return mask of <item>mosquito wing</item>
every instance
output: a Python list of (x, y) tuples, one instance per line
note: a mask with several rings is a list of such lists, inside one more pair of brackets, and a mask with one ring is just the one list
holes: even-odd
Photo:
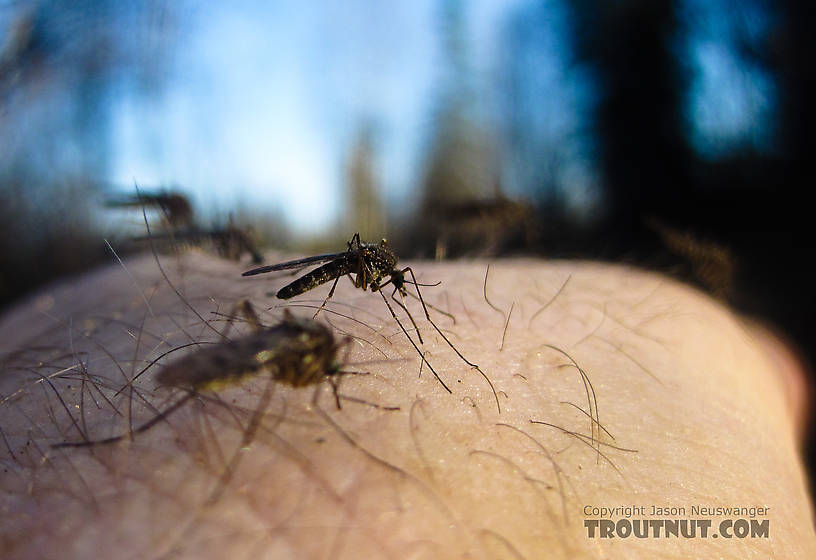
[(334, 260), (343, 256), (346, 252), (324, 254), (293, 260), (271, 265), (268, 265), (252, 269), (243, 273), (242, 276), (250, 276), (275, 271), (297, 268), (316, 263), (320, 263)]

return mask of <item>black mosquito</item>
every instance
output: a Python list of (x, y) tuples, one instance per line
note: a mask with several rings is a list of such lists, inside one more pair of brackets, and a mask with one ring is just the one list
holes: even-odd
[[(452, 316), (425, 303), (419, 287), (438, 285), (419, 284), (411, 267), (397, 268), (398, 259), (384, 238), (378, 243), (367, 243), (360, 240), (359, 233), (355, 233), (344, 252), (323, 254), (260, 267), (244, 272), (241, 276), (250, 276), (270, 272), (304, 267), (312, 264), (326, 263), (281, 288), (276, 295), (279, 299), (290, 299), (334, 279), (330, 291), (315, 315), (321, 311), (332, 297), (340, 277), (347, 275), (356, 288), (379, 293), (396, 322), (435, 377), (447, 392), (452, 392), (431, 365), (397, 316), (382, 289), (390, 284), (394, 287), (391, 298), (406, 313), (417, 335), (419, 343), (423, 344), (422, 336), (412, 315), (403, 302), (395, 297), (398, 292), (401, 299), (410, 295), (420, 301), (427, 320), (445, 341), (464, 362), (478, 371), (490, 386), (496, 400), (497, 408), (501, 412), (498, 396), (491, 381), (478, 365), (465, 358), (429, 316), (428, 307), (446, 315)], [(416, 297), (406, 289), (405, 284), (412, 284), (416, 292)], [(406, 274), (410, 274), (412, 281), (406, 280)]]
[[(270, 381), (280, 382), (298, 388), (317, 384), (327, 379), (333, 388), (336, 405), (340, 409), (340, 398), (338, 394), (338, 380), (341, 375), (355, 373), (343, 370), (337, 355), (340, 348), (348, 344), (349, 340), (337, 341), (329, 328), (311, 319), (298, 318), (285, 309), (283, 322), (263, 328), (249, 302), (242, 302), (241, 310), (255, 330), (252, 334), (203, 348), (164, 367), (155, 378), (160, 386), (185, 390), (187, 394), (149, 421), (126, 434), (101, 440), (57, 443), (51, 447), (82, 447), (113, 443), (146, 431), (170, 415), (202, 391), (216, 391), (263, 371), (271, 375)], [(258, 408), (257, 416), (262, 413), (271, 397), (271, 382)], [(247, 433), (254, 432), (260, 419), (254, 419)]]
[(167, 233), (163, 233), (134, 237), (129, 240), (135, 243), (141, 243), (147, 241), (161, 245), (169, 243), (173, 247), (185, 246), (209, 249), (223, 258), (238, 261), (247, 253), (251, 256), (253, 263), (258, 264), (263, 260), (261, 255), (250, 235), (242, 229), (230, 223), (225, 227), (219, 227), (208, 230), (193, 228)]
[(104, 203), (108, 208), (138, 208), (146, 206), (156, 207), (160, 210), (170, 229), (188, 228), (194, 223), (193, 208), (186, 196), (180, 193), (168, 191), (159, 191), (157, 192), (139, 192), (136, 196), (124, 195), (117, 198), (111, 198)]

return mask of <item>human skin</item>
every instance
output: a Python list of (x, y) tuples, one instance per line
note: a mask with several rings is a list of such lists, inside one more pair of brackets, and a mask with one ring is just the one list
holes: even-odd
[[(487, 381), (453, 352), (425, 319), (417, 300), (406, 300), (421, 331), (428, 360), (453, 393), (448, 393), (421, 361), (378, 294), (359, 290), (344, 278), (319, 321), (332, 321), (338, 339), (351, 334), (345, 369), (368, 373), (341, 378), (342, 409), (337, 409), (329, 383), (299, 389), (271, 383), (263, 374), (216, 394), (205, 393), (147, 431), (111, 445), (52, 449), (50, 444), (109, 437), (145, 423), (181, 396), (179, 391), (156, 387), (155, 373), (196, 346), (175, 351), (146, 370), (135, 383), (144, 401), (125, 382), (166, 351), (190, 342), (219, 342), (229, 315), (239, 300), (250, 299), (266, 325), (280, 321), (283, 304), (320, 305), (329, 285), (286, 302), (268, 296), (294, 277), (280, 274), (240, 278), (241, 266), (196, 253), (161, 259), (175, 292), (150, 256), (136, 258), (41, 292), (0, 318), (0, 408), (2, 479), (0, 556), (4, 558), (740, 558), (815, 558), (812, 509), (798, 447), (806, 401), (802, 374), (794, 356), (766, 330), (755, 327), (705, 295), (658, 274), (620, 266), (575, 261), (501, 260), (491, 263), (485, 287), (487, 262), (411, 263), (420, 279), (425, 300), (455, 315), (456, 322), (432, 310), (430, 315), (465, 358), (477, 364), (496, 388), (501, 411)], [(632, 519), (664, 519), (651, 508), (686, 508), (666, 518), (712, 520), (709, 537), (591, 538), (584, 521), (601, 519), (592, 507), (644, 506)], [(764, 507), (768, 537), (713, 538), (721, 521), (749, 515), (692, 514), (691, 506)], [(235, 321), (226, 336), (239, 338), (250, 331), (246, 323)], [(267, 387), (273, 392), (267, 407), (258, 406)], [(311, 317), (312, 308), (293, 306), (293, 312)], [(247, 437), (253, 415), (260, 427)]]

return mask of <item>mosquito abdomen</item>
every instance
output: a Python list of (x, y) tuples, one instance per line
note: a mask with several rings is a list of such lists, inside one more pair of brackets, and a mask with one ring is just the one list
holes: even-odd
[(342, 257), (321, 266), (309, 273), (297, 279), (279, 290), (276, 295), (278, 299), (289, 299), (312, 289), (320, 285), (352, 271), (347, 258)]

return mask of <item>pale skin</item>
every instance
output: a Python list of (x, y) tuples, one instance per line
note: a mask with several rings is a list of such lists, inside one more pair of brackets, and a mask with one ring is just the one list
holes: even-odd
[[(421, 362), (378, 294), (358, 290), (344, 278), (318, 321), (331, 321), (337, 337), (354, 336), (344, 369), (369, 373), (342, 377), (338, 411), (328, 382), (317, 386), (319, 410), (312, 406), (315, 389), (272, 385), (264, 374), (216, 394), (206, 392), (148, 431), (110, 446), (52, 449), (51, 443), (108, 438), (145, 423), (183, 394), (155, 386), (156, 371), (195, 346), (169, 354), (139, 377), (132, 392), (127, 381), (162, 354), (184, 344), (221, 341), (228, 315), (240, 299), (249, 298), (266, 325), (280, 321), (283, 304), (319, 306), (330, 287), (325, 285), (286, 303), (267, 296), (294, 278), (281, 273), (240, 279), (240, 266), (200, 254), (161, 260), (184, 303), (163, 278), (152, 255), (126, 261), (127, 271), (116, 265), (44, 291), (0, 318), (0, 469), (0, 557), (14, 558), (815, 558), (816, 552), (812, 512), (799, 446), (807, 403), (804, 377), (797, 357), (775, 335), (740, 318), (703, 294), (655, 273), (593, 262), (492, 261), (484, 298), (486, 262), (410, 263), (423, 283), (443, 283), (421, 289), (426, 301), (455, 315), (457, 323), (431, 310), (431, 316), (466, 358), (478, 364), (495, 386), (502, 412), (483, 376), (463, 362), (427, 323), (416, 299), (405, 300), (423, 334), (428, 360), (453, 392), (448, 393)], [(691, 506), (767, 507), (768, 538), (590, 538), (584, 520), (601, 519), (591, 508), (645, 506), (633, 519), (661, 519), (651, 508), (687, 508), (667, 518), (709, 518), (715, 531), (724, 515), (692, 515)], [(236, 321), (226, 336), (239, 338), (249, 327)], [(292, 306), (293, 312), (310, 317), (315, 309)], [(251, 438), (245, 434), (254, 417), (258, 428)], [(412, 329), (400, 308), (394, 307), (407, 329)], [(329, 311), (352, 315), (360, 324)]]

